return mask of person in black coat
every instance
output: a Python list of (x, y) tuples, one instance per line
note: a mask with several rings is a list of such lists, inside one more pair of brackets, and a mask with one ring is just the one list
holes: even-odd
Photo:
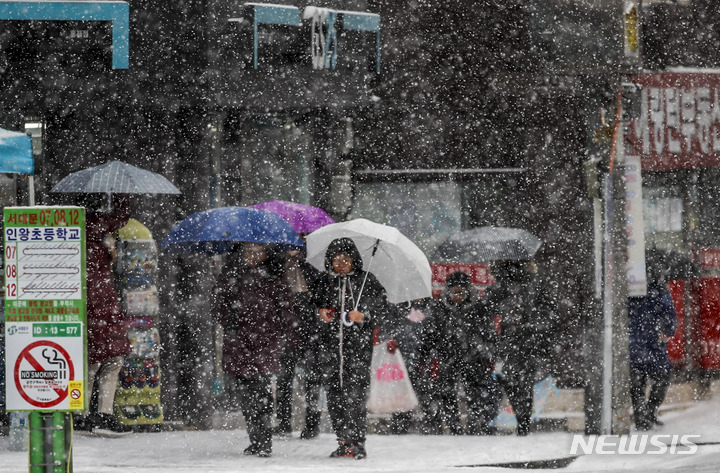
[[(670, 382), (671, 367), (667, 350), (667, 339), (673, 336), (678, 326), (676, 311), (669, 291), (664, 282), (656, 281), (648, 283), (646, 297), (630, 297), (628, 301), (630, 372), (631, 385), (630, 390), (636, 428), (640, 430), (648, 430), (654, 425), (662, 425), (657, 416), (657, 412), (666, 395)], [(645, 391), (649, 381), (651, 388), (647, 401)]]
[(292, 294), (282, 279), (276, 252), (271, 246), (254, 243), (243, 243), (240, 250), (231, 254), (213, 290), (213, 315), (224, 329), (222, 355), (223, 371), (232, 376), (241, 393), (241, 405), (251, 443), (243, 452), (247, 455), (270, 456), (272, 452), (272, 420), (273, 402), (270, 378), (280, 372), (280, 360), (285, 341), (287, 322), (294, 314)]
[(496, 283), (488, 288), (483, 301), (489, 313), (501, 317), (501, 327), (499, 339), (499, 352), (502, 364), (502, 372), (499, 377), (500, 385), (504, 388), (517, 419), (517, 435), (523, 436), (529, 434), (533, 409), (533, 391), (534, 383), (539, 380), (538, 372), (542, 369), (540, 365), (541, 360), (546, 357), (549, 343), (548, 335), (555, 320), (554, 302), (549, 288), (542, 285), (537, 273), (537, 267), (533, 261), (503, 261), (494, 264), (490, 271), (496, 277)]
[(362, 259), (353, 241), (348, 238), (339, 238), (330, 243), (326, 252), (325, 263), (326, 272), (317, 279), (313, 288), (313, 303), (322, 322), (320, 329), (320, 350), (328, 399), (328, 408), (333, 428), (337, 436), (338, 447), (330, 457), (353, 457), (359, 460), (366, 457), (365, 445), (367, 424), (367, 393), (370, 382), (370, 367), (372, 355), (374, 329), (384, 317), (388, 305), (385, 290), (373, 275), (362, 270)]
[(306, 409), (305, 426), (300, 435), (304, 440), (316, 437), (319, 433), (321, 414), (319, 403), (319, 397), (321, 386), (321, 372), (319, 360), (319, 320), (310, 303), (310, 290), (315, 280), (321, 273), (304, 260), (307, 253), (303, 250), (289, 250), (285, 252), (283, 279), (293, 293), (296, 313), (294, 317), (288, 320), (286, 336), (286, 343), (281, 360), (281, 371), (277, 378), (276, 395), (278, 425), (274, 432), (280, 435), (290, 435), (293, 401), (293, 382), (295, 375), (295, 368), (299, 363), (304, 369), (305, 395)]
[(497, 383), (492, 376), (497, 338), (495, 322), (479, 301), (479, 295), (468, 274), (459, 271), (448, 276), (445, 289), (433, 308), (433, 316), (425, 327), (421, 348), (421, 359), (437, 359), (437, 377), (434, 382), (434, 422), (437, 428), (444, 423), (452, 435), (461, 435), (466, 432), (461, 422), (458, 400), (459, 384), (464, 383), (468, 410), (467, 433), (473, 435), (490, 433), (490, 424), (497, 413), (500, 399)]
[[(399, 349), (405, 363), (409, 379), (416, 394), (423, 412), (420, 428), (420, 433), (426, 434), (431, 433), (434, 429), (426, 424), (426, 420), (430, 418), (432, 403), (430, 385), (430, 378), (427, 372), (427, 364), (422, 361), (420, 354), (423, 334), (433, 315), (433, 299), (429, 297), (392, 305), (392, 315), (386, 319), (387, 325), (381, 329), (380, 335), (384, 338), (389, 338), (386, 345), (391, 354), (395, 348)], [(394, 434), (408, 434), (413, 422), (413, 411), (392, 414), (391, 431)]]

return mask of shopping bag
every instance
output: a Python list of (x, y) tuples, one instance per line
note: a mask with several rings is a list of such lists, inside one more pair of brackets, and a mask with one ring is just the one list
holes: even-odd
[[(552, 376), (549, 376), (534, 384), (533, 391), (533, 407), (532, 420), (537, 421), (551, 397), (558, 396), (558, 389)], [(498, 414), (490, 425), (502, 430), (511, 430), (517, 428), (517, 420), (511, 405), (507, 404)]]
[(385, 414), (411, 411), (418, 405), (418, 401), (408, 376), (405, 364), (399, 349), (391, 353), (387, 349), (385, 343), (374, 345), (371, 366), (371, 372), (370, 391), (367, 404), (368, 411), (372, 413)]

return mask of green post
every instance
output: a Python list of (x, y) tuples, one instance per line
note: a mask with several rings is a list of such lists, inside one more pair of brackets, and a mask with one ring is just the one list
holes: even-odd
[(29, 417), (29, 440), (30, 444), (29, 451), (30, 473), (44, 473), (44, 462), (43, 433), (43, 420), (39, 411), (31, 411)]
[(67, 453), (65, 449), (65, 439), (66, 433), (64, 428), (65, 426), (65, 413), (57, 411), (52, 413), (52, 436), (54, 473), (62, 473), (66, 472), (67, 458)]

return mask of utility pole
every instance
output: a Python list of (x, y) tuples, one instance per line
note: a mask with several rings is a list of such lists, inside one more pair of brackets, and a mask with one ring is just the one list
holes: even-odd
[[(596, 131), (604, 143), (610, 143), (610, 150), (600, 153), (599, 159), (590, 163), (590, 167), (599, 164), (599, 173), (598, 191), (595, 195), (596, 221), (601, 227), (601, 231), (596, 233), (596, 243), (598, 271), (597, 303), (593, 311), (594, 316), (588, 323), (586, 357), (591, 362), (587, 374), (585, 394), (586, 434), (624, 435), (629, 433), (631, 424), (629, 386), (629, 347), (627, 302), (628, 294), (627, 278), (628, 256), (624, 145), (624, 130), (622, 90), (623, 77), (639, 72), (641, 66), (640, 43), (640, 24), (641, 0), (620, 0), (612, 5), (620, 14), (622, 29), (622, 50), (615, 70), (605, 71), (609, 89), (616, 91), (616, 98), (611, 109), (614, 114), (614, 121), (608, 124), (603, 119)], [(592, 359), (599, 355), (600, 360)]]

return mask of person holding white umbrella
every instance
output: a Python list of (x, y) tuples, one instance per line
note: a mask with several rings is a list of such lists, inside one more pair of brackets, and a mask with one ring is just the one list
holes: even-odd
[(367, 455), (365, 447), (367, 409), (366, 408), (367, 392), (370, 382), (370, 368), (373, 344), (373, 331), (385, 315), (388, 308), (385, 290), (373, 275), (362, 270), (362, 259), (354, 242), (348, 238), (339, 238), (330, 243), (325, 254), (325, 273), (314, 283), (312, 300), (322, 321), (320, 346), (321, 363), (325, 370), (324, 381), (327, 390), (328, 408), (333, 428), (337, 436), (338, 447), (330, 456), (334, 458), (343, 457), (362, 459)]
[(324, 325), (324, 342), (327, 346), (320, 351), (328, 358), (326, 365), (329, 409), (339, 444), (332, 457), (350, 456), (360, 459), (366, 457), (364, 442), (366, 426), (366, 394), (369, 383), (373, 329), (380, 326), (391, 310), (387, 303), (399, 303), (431, 296), (431, 269), (426, 256), (416, 245), (395, 228), (363, 219), (357, 219), (327, 225), (307, 235), (307, 261), (315, 267), (326, 272), (315, 284), (313, 299)]

